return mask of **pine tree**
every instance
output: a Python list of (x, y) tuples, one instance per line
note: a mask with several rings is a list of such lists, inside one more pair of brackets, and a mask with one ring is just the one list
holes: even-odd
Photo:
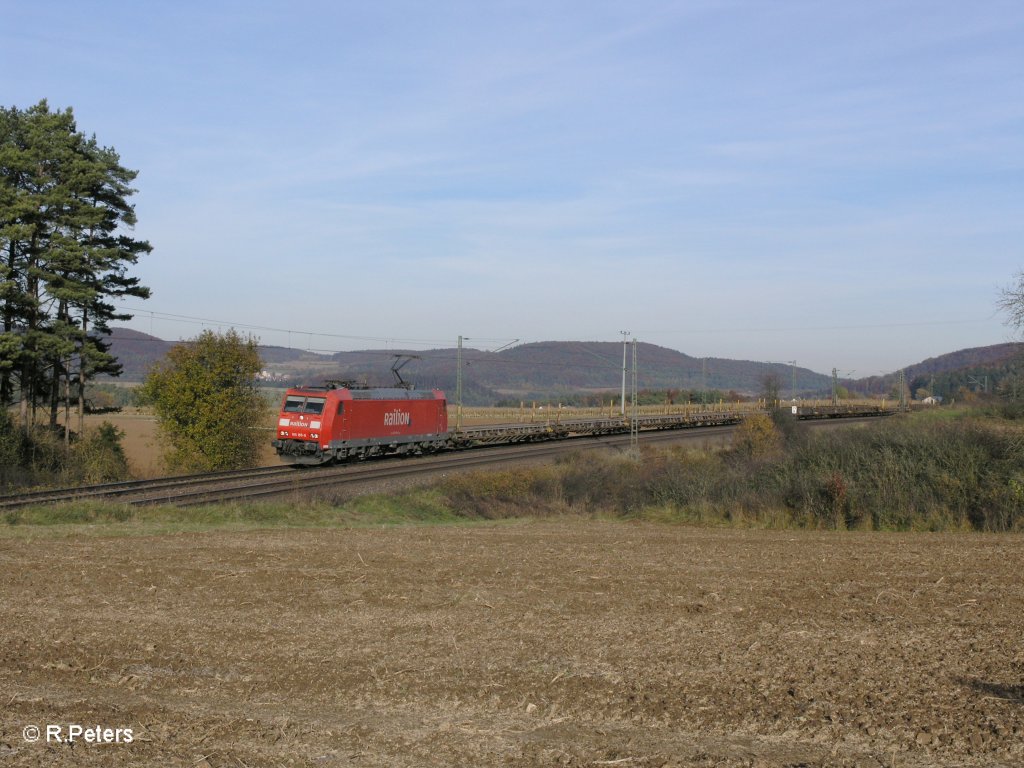
[(38, 404), (48, 404), (51, 424), (55, 426), (60, 401), (70, 402), (71, 381), (75, 380), (80, 417), (84, 410), (84, 391), (87, 380), (98, 373), (118, 374), (120, 370), (105, 340), (111, 321), (131, 318), (117, 311), (110, 300), (124, 296), (147, 298), (150, 291), (127, 273), (141, 255), (151, 251), (150, 243), (132, 238), (127, 232), (136, 224), (134, 209), (127, 201), (135, 191), (130, 185), (138, 174), (121, 166), (117, 152), (78, 132), (72, 111), (51, 112), (45, 100), (26, 110), (0, 108), (0, 314), (0, 406), (6, 407), (20, 397), (22, 424), (27, 428)]

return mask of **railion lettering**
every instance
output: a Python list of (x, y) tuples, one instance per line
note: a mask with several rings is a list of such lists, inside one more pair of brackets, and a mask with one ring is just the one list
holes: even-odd
[(411, 424), (411, 414), (407, 412), (403, 412), (399, 410), (395, 410), (384, 414), (384, 426), (407, 426)]

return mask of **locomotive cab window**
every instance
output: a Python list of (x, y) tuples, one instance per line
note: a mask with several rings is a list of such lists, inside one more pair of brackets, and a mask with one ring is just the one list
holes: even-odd
[(283, 412), (288, 413), (296, 413), (321, 414), (324, 408), (326, 402), (326, 398), (314, 397), (287, 396), (283, 408)]

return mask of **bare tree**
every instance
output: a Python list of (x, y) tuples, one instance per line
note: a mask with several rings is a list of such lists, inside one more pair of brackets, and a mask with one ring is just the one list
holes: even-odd
[(781, 389), (781, 381), (779, 375), (774, 372), (768, 372), (761, 377), (760, 381), (762, 388), (762, 396), (768, 408), (773, 408), (778, 407)]
[(1002, 289), (997, 300), (997, 308), (1006, 315), (1006, 324), (1015, 328), (1020, 331), (1024, 331), (1024, 269), (1015, 275), (1016, 282)]
[[(1015, 283), (1001, 289), (997, 303), (997, 308), (1006, 315), (1005, 324), (1014, 328), (1024, 335), (1024, 269), (1015, 274)], [(1024, 377), (1021, 373), (1024, 368), (1024, 352), (1019, 352), (1015, 363), (1011, 366), (1009, 375), (1004, 378), (998, 385), (1002, 393), (1017, 403), (1024, 381)]]

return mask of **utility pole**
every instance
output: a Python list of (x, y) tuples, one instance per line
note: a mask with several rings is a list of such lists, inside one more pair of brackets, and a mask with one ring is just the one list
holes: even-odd
[(707, 357), (702, 358), (702, 402), (706, 407), (707, 403), (707, 395), (706, 372), (706, 367)]
[(834, 367), (832, 370), (832, 405), (834, 406), (838, 405), (838, 386), (837, 369)]
[(463, 336), (459, 334), (457, 348), (457, 365), (456, 388), (456, 399), (457, 403), (456, 418), (456, 432), (461, 431), (462, 421), (462, 358)]
[(631, 448), (638, 448), (638, 415), (637, 410), (638, 406), (637, 399), (637, 340), (633, 337), (632, 344), (632, 365), (631, 380), (632, 400), (631, 437)]
[(794, 402), (796, 399), (796, 361), (790, 361), (792, 372), (791, 393), (791, 397)]
[(907, 410), (906, 391), (905, 372), (901, 368), (899, 378), (899, 393), (900, 411), (904, 411)]
[(631, 331), (626, 330), (620, 332), (623, 337), (623, 353), (622, 376), (622, 384), (620, 406), (620, 415), (625, 416), (625, 410), (626, 378), (626, 369), (627, 338)]

